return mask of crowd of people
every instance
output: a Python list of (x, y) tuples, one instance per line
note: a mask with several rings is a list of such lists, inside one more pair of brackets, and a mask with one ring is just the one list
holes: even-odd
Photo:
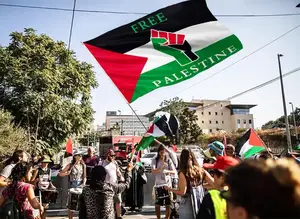
[[(182, 149), (179, 160), (177, 157), (175, 148), (160, 145), (157, 150), (157, 155), (152, 161), (152, 173), (155, 177), (155, 181), (152, 194), (155, 201), (156, 218), (161, 219), (161, 207), (165, 207), (165, 218), (206, 219), (292, 219), (300, 218), (300, 169), (298, 165), (293, 159), (285, 158), (276, 158), (267, 150), (258, 154), (252, 158), (244, 160), (236, 156), (234, 146), (229, 144), (225, 147), (221, 142), (215, 141), (208, 145), (208, 149), (203, 152), (205, 158), (203, 164), (199, 165), (194, 153), (188, 148)], [(78, 153), (74, 153), (72, 162), (68, 164), (57, 175), (69, 178), (69, 192), (67, 206), (69, 210), (69, 219), (73, 218), (74, 211), (79, 212), (79, 219), (120, 219), (125, 212), (122, 203), (124, 197), (131, 210), (141, 211), (143, 206), (143, 185), (147, 183), (147, 178), (142, 166), (135, 157), (131, 157), (126, 168), (122, 168), (116, 160), (114, 151), (110, 148), (103, 160), (95, 155), (93, 148), (89, 148), (87, 155), (83, 156)], [(0, 206), (0, 216), (4, 218), (6, 213), (8, 219), (13, 218), (17, 214), (29, 219), (45, 218), (45, 212), (48, 208), (51, 201), (57, 194), (57, 190), (51, 181), (51, 169), (48, 165), (53, 162), (48, 155), (44, 155), (39, 159), (31, 159), (24, 151), (18, 150), (5, 162), (5, 166), (0, 175), (0, 187), (1, 191)]]

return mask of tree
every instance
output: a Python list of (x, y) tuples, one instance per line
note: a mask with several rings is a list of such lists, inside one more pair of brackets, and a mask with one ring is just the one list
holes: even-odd
[(198, 118), (194, 110), (190, 110), (185, 102), (181, 99), (177, 97), (174, 98), (169, 100), (167, 100), (163, 101), (160, 105), (161, 109), (161, 111), (165, 111), (176, 116), (178, 118), (180, 125), (178, 136), (179, 143), (184, 144), (189, 144), (196, 143), (202, 133), (201, 129), (197, 123)]
[(0, 109), (0, 152), (1, 156), (6, 156), (10, 155), (17, 149), (22, 149), (27, 150), (29, 147), (29, 140), (26, 134), (24, 129), (15, 126), (13, 122), (13, 117), (7, 112), (2, 109)]
[[(286, 117), (282, 116), (281, 117), (275, 120), (272, 120), (268, 122), (262, 126), (262, 129), (282, 128), (285, 128), (285, 118)], [(295, 114), (296, 126), (299, 127), (300, 125), (300, 108), (296, 108), (294, 112), (293, 112), (288, 116), (289, 124), (290, 125), (294, 126), (293, 114)]]
[(27, 130), (29, 136), (34, 136), (35, 143), (39, 140), (45, 141), (52, 147), (58, 147), (69, 137), (74, 134), (78, 134), (84, 131), (90, 124), (93, 118), (93, 112), (91, 104), (91, 90), (97, 87), (97, 82), (91, 65), (85, 62), (81, 62), (76, 59), (74, 52), (68, 51), (64, 42), (60, 41), (55, 41), (45, 34), (37, 35), (33, 29), (25, 29), (24, 32), (14, 32), (10, 34), (12, 40), (7, 47), (0, 47), (0, 83), (1, 103), (2, 107), (10, 112), (14, 117), (15, 122)]

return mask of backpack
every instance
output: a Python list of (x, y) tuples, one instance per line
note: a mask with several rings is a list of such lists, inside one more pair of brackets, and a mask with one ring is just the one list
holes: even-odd
[(19, 206), (15, 200), (14, 198), (9, 198), (5, 203), (0, 210), (0, 218), (3, 219), (25, 219), (25, 214), (20, 212), (19, 210)]

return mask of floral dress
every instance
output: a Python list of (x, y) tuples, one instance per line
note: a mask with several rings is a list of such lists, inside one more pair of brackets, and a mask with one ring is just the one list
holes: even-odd
[(21, 182), (16, 182), (18, 183), (13, 183), (8, 186), (2, 193), (5, 199), (12, 198), (10, 197), (15, 197), (15, 202), (19, 205), (20, 209), (19, 209), (21, 213), (25, 213), (25, 218), (28, 219), (36, 219), (40, 218), (29, 202), (27, 197), (28, 189), (33, 186), (32, 185), (27, 183)]

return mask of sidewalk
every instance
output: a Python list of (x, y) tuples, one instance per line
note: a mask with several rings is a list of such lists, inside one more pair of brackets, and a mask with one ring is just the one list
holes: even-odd
[[(142, 218), (149, 219), (156, 219), (154, 206), (144, 206), (143, 208), (143, 212), (138, 213), (134, 212), (133, 213), (129, 212), (125, 215), (124, 214), (123, 219), (144, 219)], [(47, 217), (47, 218), (52, 219), (68, 219), (67, 214), (67, 209), (60, 209), (60, 210), (48, 212)], [(161, 210), (162, 214), (162, 219), (164, 216), (164, 209), (162, 208)], [(74, 217), (74, 219), (78, 219), (78, 217)]]

